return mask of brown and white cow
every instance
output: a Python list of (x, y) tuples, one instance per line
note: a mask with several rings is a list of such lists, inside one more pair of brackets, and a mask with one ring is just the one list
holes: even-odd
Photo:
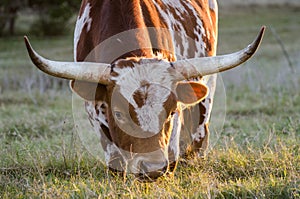
[(141, 177), (154, 179), (169, 171), (174, 171), (178, 158), (188, 152), (199, 153), (204, 151), (208, 144), (209, 133), (208, 126), (213, 100), (216, 82), (216, 73), (230, 69), (243, 63), (253, 55), (260, 44), (265, 28), (262, 28), (257, 38), (247, 48), (235, 53), (216, 57), (218, 9), (216, 0), (83, 0), (76, 25), (74, 40), (74, 50), (75, 62), (60, 62), (48, 60), (35, 53), (25, 36), (28, 52), (34, 64), (41, 70), (50, 75), (71, 80), (71, 89), (85, 100), (85, 107), (92, 125), (101, 137), (101, 144), (105, 154), (106, 163), (111, 169), (131, 172)]

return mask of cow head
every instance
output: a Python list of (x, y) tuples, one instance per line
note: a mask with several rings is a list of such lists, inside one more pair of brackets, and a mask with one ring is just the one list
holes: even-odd
[[(121, 169), (126, 169), (131, 172), (144, 177), (156, 178), (162, 175), (167, 171), (171, 161), (176, 161), (178, 157), (178, 146), (170, 146), (171, 137), (176, 137), (179, 132), (174, 132), (173, 128), (175, 119), (180, 117), (181, 104), (188, 106), (197, 103), (207, 96), (208, 90), (206, 86), (200, 83), (191, 82), (182, 80), (200, 77), (216, 73), (230, 69), (244, 62), (252, 56), (260, 44), (265, 28), (263, 27), (258, 36), (247, 48), (232, 54), (220, 56), (196, 58), (171, 62), (158, 58), (133, 58), (119, 59), (112, 64), (108, 64), (84, 62), (57, 62), (46, 59), (37, 54), (32, 48), (27, 38), (25, 38), (26, 45), (30, 56), (34, 64), (41, 70), (50, 75), (71, 80), (71, 86), (73, 91), (88, 101), (103, 101), (107, 105), (105, 113), (109, 130), (107, 134), (108, 139), (108, 143), (103, 147), (106, 153), (107, 163), (110, 167)], [(95, 89), (91, 92), (89, 88), (92, 85), (97, 85)]]
[[(154, 58), (150, 59), (142, 58), (128, 58), (116, 61), (111, 67), (111, 83), (107, 85), (93, 85), (79, 81), (72, 81), (71, 86), (73, 91), (88, 101), (95, 100), (108, 104), (105, 114), (109, 128), (109, 136), (114, 145), (119, 149), (114, 149), (111, 143), (102, 144), (106, 154), (109, 158), (107, 164), (112, 168), (123, 170), (127, 166), (130, 172), (138, 174), (144, 174), (153, 178), (163, 174), (168, 168), (169, 163), (174, 161), (178, 155), (174, 150), (169, 149), (170, 141), (174, 124), (174, 117), (178, 117), (182, 105), (188, 106), (197, 103), (205, 97), (208, 91), (207, 87), (202, 84), (194, 82), (179, 82), (176, 77), (176, 71), (173, 65), (165, 60)], [(92, 110), (94, 105), (90, 105)], [(109, 147), (104, 145), (110, 145)]]

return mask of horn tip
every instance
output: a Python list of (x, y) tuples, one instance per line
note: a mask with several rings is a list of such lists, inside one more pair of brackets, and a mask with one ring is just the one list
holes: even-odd
[(33, 49), (31, 45), (27, 36), (24, 36), (24, 39), (27, 51), (29, 56), (31, 60), (39, 69), (44, 70), (42, 69), (41, 69), (40, 62), (43, 58), (36, 53)]
[(27, 48), (28, 51), (30, 51), (31, 47), (31, 45), (27, 36), (25, 34), (24, 38), (25, 44)]
[(260, 34), (259, 33), (260, 37), (264, 37), (263, 36), (265, 32), (267, 27), (264, 25), (261, 27)]
[(27, 36), (26, 35), (22, 38), (24, 38), (25, 44), (29, 43), (29, 40)]
[(266, 28), (266, 27), (264, 24), (261, 28), (257, 37), (256, 40), (257, 41), (260, 43), (264, 35)]
[(266, 28), (266, 26), (262, 26), (255, 40), (249, 45), (249, 49), (248, 53), (250, 56), (254, 54), (259, 47), (262, 41)]

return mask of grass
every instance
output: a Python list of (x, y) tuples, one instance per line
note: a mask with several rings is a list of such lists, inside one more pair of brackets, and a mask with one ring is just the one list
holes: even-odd
[[(212, 146), (207, 158), (182, 160), (173, 176), (164, 177), (153, 183), (140, 183), (130, 175), (124, 183), (122, 177), (113, 174), (83, 147), (79, 138), (74, 129), (71, 103), (72, 97), (66, 82), (45, 76), (32, 66), (26, 54), (22, 37), (0, 39), (0, 198), (98, 198), (186, 198), (300, 198), (300, 111), (299, 78), (300, 64), (299, 60), (300, 40), (297, 36), (299, 29), (299, 11), (295, 8), (281, 7), (265, 8), (254, 7), (250, 9), (232, 10), (220, 10), (219, 54), (228, 53), (242, 48), (252, 40), (261, 25), (266, 25), (275, 29), (283, 42), (289, 54), (294, 72), (292, 72), (287, 60), (273, 34), (268, 30), (261, 48), (253, 58), (242, 67), (221, 75), (226, 89), (226, 118), (223, 129), (212, 135)], [(33, 46), (43, 55), (60, 60), (72, 60), (72, 36), (56, 38), (32, 38)], [(225, 99), (217, 95), (216, 104)]]

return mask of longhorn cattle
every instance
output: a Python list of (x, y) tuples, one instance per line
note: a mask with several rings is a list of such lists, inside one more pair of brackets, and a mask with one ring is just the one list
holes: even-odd
[(27, 38), (25, 40), (30, 57), (35, 65), (41, 70), (50, 75), (70, 80), (71, 89), (85, 100), (85, 106), (90, 122), (101, 138), (101, 145), (105, 154), (105, 161), (109, 168), (113, 170), (130, 172), (140, 177), (153, 180), (166, 173), (174, 171), (179, 157), (189, 153), (200, 154), (204, 152), (208, 144), (209, 132), (208, 125), (213, 102), (217, 73), (230, 69), (243, 63), (253, 55), (260, 44), (265, 28), (263, 27), (257, 37), (249, 46), (242, 50), (228, 55), (216, 56), (217, 37), (218, 9), (216, 0), (83, 0), (76, 25), (74, 39), (74, 62), (64, 62), (52, 61), (42, 57), (33, 50)]

